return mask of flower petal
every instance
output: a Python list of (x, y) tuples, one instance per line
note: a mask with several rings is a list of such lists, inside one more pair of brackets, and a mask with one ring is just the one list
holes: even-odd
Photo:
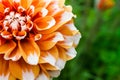
[(19, 31), (14, 31), (13, 34), (14, 37), (18, 40), (24, 39), (25, 38), (27, 34), (26, 31), (21, 31), (17, 32)]
[(49, 77), (43, 72), (42, 71), (36, 80), (49, 80)]
[(16, 43), (14, 41), (10, 40), (8, 42), (7, 40), (5, 44), (4, 42), (4, 44), (0, 46), (0, 54), (5, 54), (5, 56), (9, 54), (13, 51), (16, 46)]
[(10, 7), (11, 9), (12, 6), (10, 0), (1, 0), (2, 4), (6, 7)]
[(16, 62), (10, 61), (9, 64), (9, 68), (12, 75), (21, 80), (35, 80), (35, 79), (38, 75), (40, 70), (38, 65), (33, 66), (28, 64), (22, 59)]
[(10, 74), (9, 71), (9, 67), (8, 64), (9, 66), (9, 61), (7, 61), (3, 59), (3, 55), (0, 55), (0, 80), (8, 80)]
[(56, 24), (54, 26), (47, 30), (43, 30), (39, 32), (42, 34), (47, 34), (51, 33), (55, 31), (63, 25), (72, 19), (73, 15), (71, 12), (66, 11), (62, 11), (58, 13), (54, 16), (54, 18), (56, 22)]
[(62, 7), (64, 6), (65, 0), (56, 0), (59, 2), (59, 6)]
[(59, 28), (58, 32), (59, 31), (63, 34), (65, 35), (72, 36), (76, 34), (77, 32), (78, 34), (78, 31), (76, 27), (74, 25), (72, 19), (71, 21), (67, 23), (60, 28)]
[(32, 3), (33, 0), (20, 0), (21, 2), (20, 3), (23, 8), (28, 9)]
[(78, 44), (80, 40), (81, 36), (81, 35), (78, 31), (76, 34), (72, 36), (68, 36), (64, 35), (65, 40), (61, 42), (58, 42), (57, 44), (62, 47), (67, 49), (72, 47), (72, 46), (76, 47)]
[(1, 2), (0, 4), (0, 12), (3, 13), (4, 11), (4, 6)]
[(60, 74), (60, 70), (56, 70), (52, 71), (48, 71), (48, 73), (49, 73), (51, 77), (58, 77)]
[(11, 33), (6, 31), (3, 31), (1, 34), (2, 37), (6, 39), (12, 39), (12, 37), (13, 37)]
[(12, 75), (10, 73), (9, 80), (16, 80), (16, 78)]
[(39, 2), (39, 6), (44, 7), (46, 8), (51, 2), (53, 0), (40, 0)]
[(66, 54), (68, 55), (67, 58), (68, 60), (73, 59), (76, 55), (77, 53), (74, 47), (70, 47), (72, 48), (68, 49)]
[[(35, 8), (34, 17), (35, 19), (39, 17), (37, 16), (43, 17), (47, 16), (48, 12), (48, 10), (47, 9), (42, 7), (37, 7), (39, 8)], [(37, 15), (36, 16), (36, 14), (37, 14)]]
[(27, 40), (19, 41), (18, 40), (18, 45), (21, 53), (23, 57), (26, 62), (32, 65), (34, 65), (38, 64), (40, 54), (40, 50), (38, 46), (34, 41), (35, 40), (31, 40), (25, 39)]
[[(64, 39), (61, 33), (57, 32), (56, 33), (52, 33), (51, 37), (50, 35), (49, 38), (46, 40), (41, 41), (42, 39), (39, 41), (37, 41), (37, 43), (39, 46), (41, 50), (48, 50), (54, 47), (58, 41), (63, 41)], [(44, 37), (44, 36), (43, 35), (43, 37)]]
[(71, 48), (73, 45), (73, 38), (66, 36), (63, 37), (65, 38), (64, 41), (58, 42), (57, 44), (62, 47), (66, 49)]
[[(53, 48), (46, 52), (41, 52), (40, 60), (39, 63), (49, 63), (49, 64), (54, 66), (56, 62), (56, 61), (58, 58), (58, 51), (56, 47), (53, 47)], [(43, 62), (43, 60), (44, 60), (44, 61)]]
[[(64, 10), (60, 8), (59, 3), (58, 1), (53, 1), (48, 5), (47, 10), (49, 11), (48, 15), (53, 16), (57, 13), (61, 11), (62, 10)], [(61, 1), (60, 0), (60, 2), (61, 2)]]
[(66, 63), (67, 62), (62, 59), (60, 57), (57, 61), (55, 66), (59, 68), (59, 70), (62, 70), (64, 67)]
[(51, 70), (54, 71), (59, 69), (57, 67), (52, 65), (48, 63), (45, 63), (41, 65), (45, 68), (45, 69), (49, 71)]
[(66, 49), (65, 49), (61, 47), (57, 47), (59, 55), (59, 58), (64, 59), (62, 60), (67, 61), (68, 60), (67, 57), (66, 53)]
[(12, 52), (4, 57), (6, 60), (10, 60), (11, 58), (12, 61), (16, 61), (20, 59), (21, 58), (21, 54), (19, 48), (17, 46)]
[(9, 78), (9, 74), (5, 75), (1, 74), (3, 75), (0, 75), (0, 80), (8, 80)]
[(55, 25), (56, 22), (55, 21), (53, 17), (49, 16), (43, 18), (39, 18), (34, 21), (37, 25), (37, 27), (36, 25), (37, 30), (45, 30), (50, 28)]

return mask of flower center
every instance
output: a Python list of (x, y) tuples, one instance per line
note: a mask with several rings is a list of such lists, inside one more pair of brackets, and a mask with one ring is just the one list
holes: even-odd
[(31, 21), (29, 16), (23, 16), (19, 13), (14, 13), (16, 12), (12, 11), (7, 15), (6, 16), (3, 23), (4, 29), (7, 31), (11, 31), (9, 32), (16, 31), (30, 31), (32, 29), (33, 25), (33, 23)]
[(6, 39), (10, 39), (14, 38), (18, 40), (24, 39), (27, 35), (29, 31), (30, 32), (32, 30), (33, 26), (33, 22), (31, 21), (31, 17), (30, 16), (26, 14), (25, 9), (24, 9), (21, 7), (19, 7), (18, 12), (14, 11), (10, 11), (9, 7), (8, 9), (7, 7), (4, 11), (5, 15), (3, 22), (3, 28), (2, 26), (3, 29), (1, 33), (1, 36)]

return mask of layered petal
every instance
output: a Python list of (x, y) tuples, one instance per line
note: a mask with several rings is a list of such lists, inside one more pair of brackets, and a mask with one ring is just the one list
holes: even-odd
[(43, 72), (41, 72), (37, 78), (36, 80), (50, 80), (48, 76)]
[(41, 70), (39, 75), (36, 80), (50, 80), (50, 76), (45, 68), (40, 64)]
[(7, 61), (3, 59), (3, 55), (0, 55), (0, 80), (8, 80), (9, 78), (10, 73), (9, 71), (9, 67), (8, 64), (9, 66), (9, 61)]
[(16, 47), (16, 43), (14, 41), (10, 40), (8, 41), (7, 41), (2, 45), (0, 47), (0, 54), (5, 54), (4, 58), (6, 59), (6, 56), (10, 54), (14, 49)]
[(49, 63), (49, 64), (54, 66), (58, 58), (58, 51), (56, 47), (53, 47), (53, 48), (47, 51), (41, 52), (40, 60), (39, 63)]
[[(41, 50), (48, 50), (54, 47), (58, 41), (63, 41), (64, 39), (61, 33), (58, 32), (53, 33), (47, 36), (47, 35), (43, 35), (43, 38), (40, 41), (37, 41), (37, 43), (39, 46)], [(44, 36), (46, 36), (44, 39)], [(45, 39), (45, 38), (47, 38)], [(42, 40), (43, 39), (43, 40)]]
[(36, 29), (39, 30), (46, 30), (50, 28), (55, 25), (56, 22), (55, 22), (54, 18), (50, 16), (47, 16), (43, 18), (39, 18), (34, 21), (36, 24)]
[(21, 58), (22, 54), (21, 55), (20, 50), (17, 45), (16, 48), (9, 54), (5, 56), (5, 59), (8, 60), (17, 61)]
[(26, 40), (20, 41), (18, 41), (18, 46), (22, 55), (26, 62), (32, 65), (34, 65), (38, 64), (40, 54), (40, 50), (38, 46), (34, 41), (35, 40), (31, 40), (27, 39)]
[(33, 0), (20, 0), (20, 3), (23, 8), (28, 9), (32, 3)]
[(72, 36), (79, 32), (75, 26), (73, 22), (73, 20), (70, 21), (64, 25), (60, 28), (58, 29), (59, 33), (60, 31), (63, 35)]
[(40, 31), (40, 33), (44, 34), (48, 34), (53, 32), (60, 28), (60, 27), (72, 19), (73, 15), (71, 12), (66, 11), (62, 11), (58, 13), (54, 16), (54, 18), (56, 22), (56, 24), (54, 26), (47, 30)]
[(12, 75), (21, 80), (35, 80), (35, 79), (38, 75), (40, 70), (38, 65), (33, 66), (28, 64), (22, 59), (20, 59), (20, 60), (16, 62), (10, 61), (9, 64), (9, 68)]
[(48, 71), (48, 73), (49, 73), (51, 77), (58, 77), (60, 74), (60, 70), (51, 70), (53, 71)]
[(62, 3), (58, 4), (60, 3), (56, 0), (57, 1), (53, 1), (48, 5), (47, 10), (49, 11), (48, 14), (48, 15), (53, 16), (57, 13), (63, 10), (64, 9), (60, 8), (60, 6), (61, 4), (62, 6)]
[(0, 12), (3, 13), (4, 11), (4, 6), (1, 2), (0, 4)]

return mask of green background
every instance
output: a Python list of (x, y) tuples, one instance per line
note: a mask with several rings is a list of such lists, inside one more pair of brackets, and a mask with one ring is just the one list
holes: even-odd
[(108, 10), (104, 11), (100, 11), (93, 5), (95, 5), (94, 0), (66, 0), (66, 5), (72, 5), (73, 9), (73, 13), (77, 15), (77, 17), (75, 20), (75, 24), (76, 26), (80, 31), (82, 35), (82, 37), (78, 46), (76, 49), (78, 53), (76, 57), (72, 60), (67, 62), (65, 69), (62, 70), (61, 75), (53, 80), (120, 80), (120, 0), (114, 0), (115, 2), (115, 6), (112, 8)]

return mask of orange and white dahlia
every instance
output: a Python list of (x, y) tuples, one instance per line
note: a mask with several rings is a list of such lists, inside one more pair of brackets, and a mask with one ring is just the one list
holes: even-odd
[(75, 47), (76, 47), (78, 43), (81, 36), (79, 32), (75, 27), (72, 18), (75, 16), (72, 14), (72, 10), (71, 6), (65, 6), (64, 4), (65, 0), (0, 0), (0, 80), (50, 80), (50, 79), (59, 75), (61, 70), (63, 69), (66, 62), (66, 61), (71, 59), (75, 57), (76, 53)]

